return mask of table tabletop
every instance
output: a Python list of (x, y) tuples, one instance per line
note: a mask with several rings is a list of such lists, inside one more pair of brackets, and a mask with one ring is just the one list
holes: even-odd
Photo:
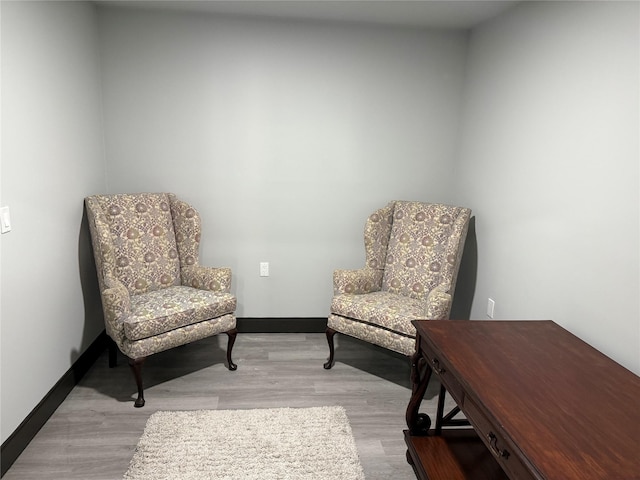
[(543, 479), (620, 480), (640, 479), (640, 378), (552, 321), (426, 321), (416, 320), (414, 324), (420, 337), (442, 356), (459, 382), (490, 414), (518, 447), (522, 454)]

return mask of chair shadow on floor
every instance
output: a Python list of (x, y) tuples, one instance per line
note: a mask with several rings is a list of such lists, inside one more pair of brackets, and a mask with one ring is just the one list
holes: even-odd
[(335, 348), (339, 355), (337, 356), (336, 365), (338, 370), (341, 363), (365, 372), (406, 388), (411, 388), (410, 375), (411, 366), (409, 357), (404, 356), (400, 354), (343, 334), (340, 334), (335, 336)]
[[(390, 382), (407, 389), (407, 402), (411, 394), (411, 365), (410, 358), (389, 350), (346, 335), (336, 335), (335, 342), (336, 352), (341, 352), (329, 374), (335, 370), (339, 371), (342, 364), (352, 367)], [(424, 397), (426, 401), (437, 398), (439, 392), (439, 383), (437, 378), (432, 377)]]
[[(221, 376), (234, 374), (225, 367), (226, 351), (218, 342), (219, 336), (207, 338), (149, 356), (145, 363), (144, 387), (148, 389), (191, 375), (208, 368), (219, 366)], [(133, 375), (126, 358), (121, 352), (117, 351), (117, 365), (111, 369), (108, 365), (108, 353), (106, 348), (92, 367), (91, 374), (82, 379), (79, 385), (91, 389), (120, 402), (127, 403), (135, 401), (137, 394)], [(212, 382), (217, 381), (212, 378)]]

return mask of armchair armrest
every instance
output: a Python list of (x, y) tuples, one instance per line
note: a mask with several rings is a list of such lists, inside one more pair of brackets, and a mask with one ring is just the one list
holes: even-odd
[(426, 301), (426, 319), (435, 320), (444, 320), (449, 318), (452, 302), (452, 298), (451, 294), (447, 292), (444, 286), (439, 285), (432, 290), (428, 295)]
[(187, 266), (182, 268), (182, 284), (205, 290), (210, 290), (215, 292), (230, 293), (232, 274), (231, 269), (226, 267), (206, 267), (197, 265)]
[(112, 278), (105, 279), (106, 288), (101, 293), (106, 330), (108, 334), (119, 346), (124, 338), (124, 323), (131, 311), (131, 305), (129, 292), (122, 282)]
[(334, 271), (333, 278), (334, 295), (343, 294), (364, 294), (379, 291), (381, 287), (383, 271), (366, 267), (365, 268), (352, 270), (343, 270), (339, 269)]

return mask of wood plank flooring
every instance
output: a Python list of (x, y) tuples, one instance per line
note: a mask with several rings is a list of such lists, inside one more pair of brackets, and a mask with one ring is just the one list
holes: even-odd
[[(340, 405), (346, 408), (367, 480), (415, 480), (413, 469), (406, 463), (404, 439), (405, 411), (410, 396), (409, 359), (340, 334), (336, 335), (336, 365), (329, 371), (321, 367), (329, 355), (325, 334), (276, 333), (238, 334), (233, 354), (238, 370), (230, 373), (224, 366), (226, 335), (211, 338), (149, 357), (144, 367), (146, 406), (139, 410), (133, 407), (135, 385), (129, 368), (120, 356), (118, 368), (108, 369), (106, 350), (5, 475), (4, 480), (60, 479), (107, 480), (121, 479), (127, 469), (135, 447), (149, 416), (157, 410), (236, 409)], [(432, 382), (421, 411), (434, 414), (436, 406), (438, 386)]]

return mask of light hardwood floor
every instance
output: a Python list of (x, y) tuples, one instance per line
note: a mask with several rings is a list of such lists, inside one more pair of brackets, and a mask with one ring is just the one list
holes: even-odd
[[(149, 416), (157, 410), (240, 409), (342, 405), (347, 411), (367, 480), (415, 480), (413, 470), (406, 462), (403, 432), (405, 428), (405, 410), (410, 397), (409, 360), (343, 335), (336, 335), (336, 365), (329, 371), (321, 367), (329, 355), (325, 334), (265, 333), (261, 334), (239, 334), (232, 355), (239, 368), (234, 373), (225, 368), (226, 334), (149, 357), (144, 368), (146, 406), (140, 409), (133, 408), (135, 385), (129, 368), (121, 356), (117, 369), (108, 369), (106, 351), (70, 394), (2, 479), (9, 480), (59, 479), (108, 480), (121, 479), (127, 469), (135, 447)], [(437, 398), (438, 385), (430, 385), (422, 410), (433, 414)]]

